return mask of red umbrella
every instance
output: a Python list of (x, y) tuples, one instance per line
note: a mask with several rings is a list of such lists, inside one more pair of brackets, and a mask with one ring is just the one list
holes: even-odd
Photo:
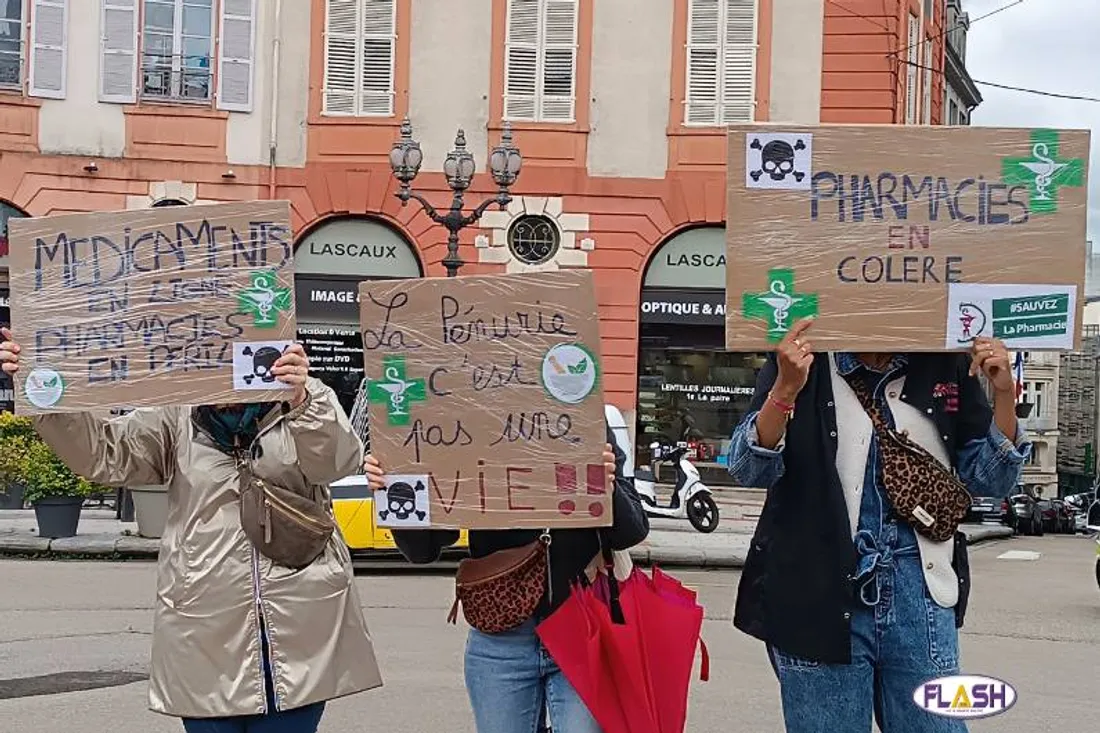
[(703, 613), (694, 593), (667, 574), (655, 569), (651, 578), (636, 568), (628, 579), (618, 585), (623, 623), (613, 622), (606, 577), (601, 576), (595, 585), (576, 589), (563, 606), (537, 628), (540, 639), (605, 733), (682, 733), (686, 722), (687, 700), (696, 647), (702, 645), (703, 657), (702, 680), (709, 679), (709, 658), (700, 636)]

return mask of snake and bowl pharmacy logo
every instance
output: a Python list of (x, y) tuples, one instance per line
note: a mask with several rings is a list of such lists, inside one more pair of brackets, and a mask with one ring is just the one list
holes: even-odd
[(34, 369), (28, 374), (24, 384), (24, 392), (27, 399), (33, 406), (44, 409), (52, 407), (60, 401), (64, 393), (65, 384), (62, 375), (54, 369), (42, 367)]
[(596, 358), (585, 346), (575, 343), (562, 343), (551, 347), (543, 357), (541, 372), (542, 381), (547, 393), (557, 401), (567, 404), (579, 404), (595, 389), (598, 379), (598, 364)]
[(1017, 702), (1017, 693), (1009, 683), (994, 678), (977, 675), (959, 675), (934, 679), (922, 684), (913, 693), (914, 703), (923, 710), (942, 717), (971, 719), (990, 717), (1005, 712)]

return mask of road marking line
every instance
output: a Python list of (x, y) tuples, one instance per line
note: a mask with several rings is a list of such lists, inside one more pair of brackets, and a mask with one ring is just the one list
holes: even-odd
[(997, 559), (1010, 560), (1018, 560), (1033, 561), (1038, 560), (1041, 556), (1041, 552), (1020, 550), (1009, 550), (997, 556)]

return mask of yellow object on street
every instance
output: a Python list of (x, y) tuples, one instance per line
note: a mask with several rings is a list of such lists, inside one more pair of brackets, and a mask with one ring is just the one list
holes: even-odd
[[(333, 510), (336, 521), (351, 552), (366, 555), (372, 552), (391, 553), (397, 549), (390, 529), (378, 526), (373, 506), (373, 495), (364, 476), (351, 476), (330, 485), (333, 501)], [(453, 548), (468, 548), (468, 539), (466, 530), (462, 530), (459, 539)]]

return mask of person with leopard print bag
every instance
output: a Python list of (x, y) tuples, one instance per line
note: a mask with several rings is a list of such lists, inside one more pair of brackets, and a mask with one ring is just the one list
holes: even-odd
[[(598, 529), (562, 529), (549, 531), (548, 535), (536, 530), (472, 530), (468, 536), (471, 561), (488, 567), (476, 574), (489, 579), (503, 575), (492, 568), (508, 568), (508, 578), (502, 584), (487, 583), (484, 592), (463, 597), (464, 614), (470, 625), (464, 663), (465, 679), (478, 733), (511, 733), (545, 729), (545, 724), (562, 733), (601, 733), (598, 724), (539, 639), (535, 628), (566, 601), (574, 583), (604, 567), (609, 555), (618, 580), (629, 576), (629, 558), (624, 551), (641, 543), (648, 535), (649, 523), (631, 479), (623, 475), (626, 457), (608, 426), (604, 460), (612, 488), (612, 526)], [(437, 562), (443, 549), (459, 540), (458, 530), (393, 530), (394, 541), (405, 558), (416, 565)], [(372, 488), (385, 487), (384, 469), (373, 456), (367, 455), (363, 469)], [(460, 566), (456, 584), (461, 598), (464, 574)], [(457, 603), (451, 614), (452, 621), (457, 613)]]
[[(873, 717), (883, 733), (954, 733), (967, 730), (964, 721), (934, 716), (912, 704), (913, 691), (927, 680), (959, 673), (958, 627), (963, 624), (970, 583), (965, 537), (956, 530), (974, 495), (1002, 497), (1014, 490), (1031, 448), (1017, 422), (1015, 386), (1005, 345), (994, 339), (976, 338), (969, 353), (813, 353), (810, 319), (795, 324), (759, 373), (752, 404), (732, 436), (728, 469), (741, 485), (767, 488), (767, 497), (740, 579), (734, 621), (738, 629), (763, 641), (779, 680), (787, 733), (826, 733), (870, 730)], [(992, 407), (979, 376), (983, 374), (993, 394)]]

